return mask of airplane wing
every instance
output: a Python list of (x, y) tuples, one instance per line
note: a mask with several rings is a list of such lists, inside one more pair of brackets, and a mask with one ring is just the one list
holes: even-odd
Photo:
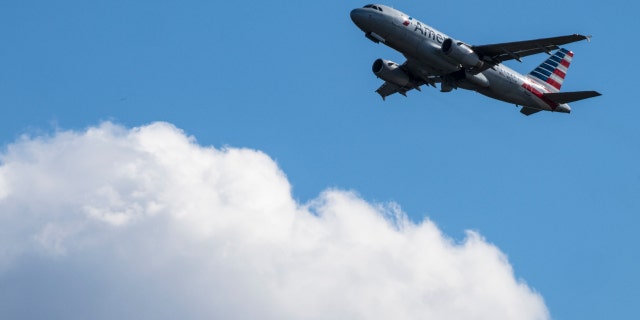
[(472, 46), (473, 51), (481, 57), (485, 61), (496, 64), (508, 60), (514, 59), (520, 61), (520, 58), (544, 52), (550, 53), (550, 51), (558, 49), (562, 45), (578, 41), (590, 39), (590, 36), (586, 36), (578, 34), (532, 40), (504, 43), (476, 46)]
[(407, 92), (413, 89), (420, 91), (420, 85), (428, 84), (435, 87), (436, 82), (440, 81), (439, 77), (429, 74), (420, 68), (419, 64), (416, 61), (408, 60), (399, 67), (413, 80), (408, 85), (403, 86), (387, 81), (375, 91), (384, 99), (388, 96), (397, 93), (406, 96)]
[(376, 94), (377, 93), (385, 100), (387, 96), (391, 95), (395, 93), (399, 93), (405, 96), (406, 96), (406, 92), (410, 91), (414, 87), (402, 87), (397, 85), (390, 82), (386, 82), (376, 90)]

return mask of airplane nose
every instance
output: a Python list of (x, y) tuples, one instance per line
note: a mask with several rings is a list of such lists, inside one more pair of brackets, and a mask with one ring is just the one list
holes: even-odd
[(367, 13), (361, 8), (356, 8), (351, 11), (350, 15), (351, 19), (356, 25), (362, 29), (365, 26), (368, 19)]

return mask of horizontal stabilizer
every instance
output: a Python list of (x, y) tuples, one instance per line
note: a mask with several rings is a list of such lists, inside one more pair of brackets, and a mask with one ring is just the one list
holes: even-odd
[(538, 109), (527, 107), (521, 107), (523, 108), (519, 111), (523, 114), (527, 116), (541, 111), (542, 110)]
[(556, 103), (561, 104), (568, 103), (585, 99), (600, 96), (601, 94), (595, 91), (578, 91), (574, 92), (569, 92), (547, 93), (543, 94), (544, 97)]

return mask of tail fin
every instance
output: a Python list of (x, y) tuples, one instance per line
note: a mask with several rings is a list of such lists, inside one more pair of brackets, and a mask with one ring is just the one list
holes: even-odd
[(544, 84), (552, 92), (559, 92), (573, 57), (574, 53), (568, 50), (561, 48), (554, 54), (530, 73), (531, 78)]

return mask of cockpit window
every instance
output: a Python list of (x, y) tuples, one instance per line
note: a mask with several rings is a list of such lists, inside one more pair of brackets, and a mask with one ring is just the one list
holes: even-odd
[(365, 5), (364, 8), (370, 8), (381, 12), (383, 11), (382, 8), (379, 7), (371, 4), (367, 4), (369, 5)]

